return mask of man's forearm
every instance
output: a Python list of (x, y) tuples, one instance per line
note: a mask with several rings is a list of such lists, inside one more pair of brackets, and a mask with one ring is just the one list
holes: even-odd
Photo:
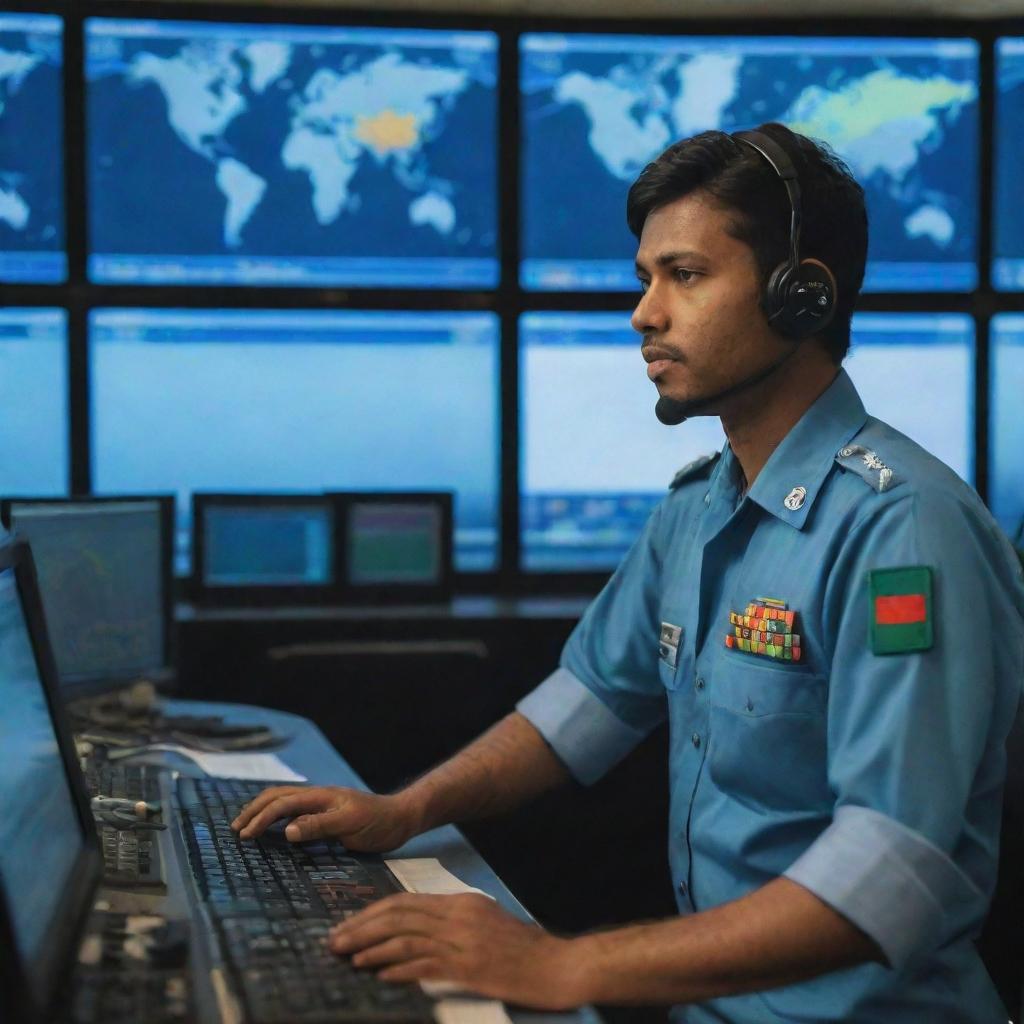
[(606, 1004), (677, 1003), (700, 1002), (712, 998), (777, 987), (867, 961), (884, 961), (876, 944), (868, 936), (802, 886), (782, 877), (741, 899), (692, 916), (587, 935), (571, 941), (574, 973), (579, 980), (581, 1001)]
[(503, 719), (467, 747), (404, 789), (397, 795), (407, 802), (420, 832), (451, 822), (477, 819), (509, 810), (570, 779), (569, 773), (535, 728), (524, 716), (514, 712)]

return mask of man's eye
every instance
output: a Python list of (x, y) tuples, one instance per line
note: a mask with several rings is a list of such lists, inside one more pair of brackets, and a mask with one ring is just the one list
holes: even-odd
[(684, 268), (675, 268), (673, 272), (675, 277), (680, 283), (689, 284), (696, 280), (700, 273)]
[(647, 293), (649, 286), (649, 281), (642, 279), (638, 279), (639, 287), (642, 293)]

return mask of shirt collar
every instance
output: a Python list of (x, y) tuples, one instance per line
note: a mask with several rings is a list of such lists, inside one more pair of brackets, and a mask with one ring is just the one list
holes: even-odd
[[(841, 368), (833, 382), (794, 425), (770, 457), (752, 485), (747, 496), (777, 518), (797, 529), (802, 528), (839, 450), (862, 428), (867, 418), (864, 406), (846, 371)], [(727, 443), (716, 477), (718, 487), (737, 489), (739, 477), (739, 465)]]

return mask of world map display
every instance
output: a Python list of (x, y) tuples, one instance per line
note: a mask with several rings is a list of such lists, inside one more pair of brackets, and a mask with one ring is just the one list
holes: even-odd
[(1024, 38), (1006, 38), (996, 41), (996, 149), (994, 189), (995, 215), (993, 219), (993, 255), (992, 276), (994, 287), (1003, 290), (1024, 290), (1024, 199), (1021, 194), (1020, 170), (1024, 156)]
[(89, 127), (90, 277), (96, 281), (328, 284), (460, 287), (488, 287), (497, 282), (495, 126), (497, 43), (492, 33), (122, 21), (93, 18), (86, 21)]
[(63, 205), (62, 20), (52, 15), (2, 14), (0, 18), (0, 280), (21, 283), (53, 283), (65, 281), (67, 270)]
[(627, 189), (646, 164), (672, 142), (708, 129), (734, 131), (775, 120), (832, 146), (865, 188), (871, 229), (867, 290), (968, 290), (976, 286), (977, 229), (978, 47), (973, 40), (911, 39), (664, 38), (526, 35), (520, 43), (524, 157), (523, 286), (534, 289), (624, 289), (636, 287), (632, 258), (636, 245), (624, 222)]

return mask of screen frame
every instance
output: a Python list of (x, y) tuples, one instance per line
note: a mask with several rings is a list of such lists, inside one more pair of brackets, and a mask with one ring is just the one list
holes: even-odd
[[(340, 592), (341, 568), (339, 561), (337, 515), (334, 503), (325, 493), (271, 492), (216, 492), (194, 491), (191, 496), (192, 521), (192, 572), (189, 582), (190, 597), (199, 605), (209, 607), (296, 605), (327, 605), (337, 603)], [(325, 584), (282, 584), (216, 586), (206, 583), (207, 551), (204, 536), (208, 510), (221, 508), (287, 509), (302, 506), (317, 506), (328, 512), (331, 519), (329, 534), (333, 548), (330, 563), (333, 579)]]
[(61, 690), (69, 700), (81, 697), (95, 696), (118, 689), (138, 679), (145, 678), (160, 686), (168, 687), (174, 681), (177, 649), (173, 566), (176, 513), (176, 499), (173, 493), (131, 495), (121, 494), (96, 496), (80, 494), (68, 497), (7, 497), (0, 500), (0, 524), (16, 533), (16, 528), (11, 525), (15, 506), (22, 504), (62, 506), (117, 504), (157, 503), (159, 508), (160, 536), (161, 613), (163, 622), (163, 664), (143, 673), (133, 672), (78, 679), (66, 682), (60, 680)]
[(65, 713), (40, 598), (37, 575), (29, 546), (22, 538), (10, 537), (0, 543), (0, 571), (13, 568), (17, 588), (74, 805), (82, 830), (83, 844), (69, 874), (69, 884), (59, 905), (61, 911), (46, 939), (38, 962), (34, 967), (25, 963), (19, 953), (7, 907), (6, 892), (0, 879), (0, 941), (9, 954), (1, 959), (0, 975), (4, 980), (0, 1004), (9, 1018), (39, 1024), (52, 1019), (51, 1013), (58, 1000), (61, 986), (57, 983), (71, 963), (102, 875), (102, 857), (83, 776), (79, 766), (69, 723)]
[[(446, 602), (452, 599), (454, 588), (454, 492), (448, 491), (368, 492), (332, 491), (328, 495), (336, 504), (336, 548), (340, 569), (340, 596), (343, 602), (351, 604), (400, 604), (414, 602)], [(440, 567), (437, 581), (433, 583), (406, 582), (398, 581), (388, 582), (358, 583), (350, 580), (348, 549), (353, 511), (360, 505), (406, 505), (433, 506), (440, 514)]]

